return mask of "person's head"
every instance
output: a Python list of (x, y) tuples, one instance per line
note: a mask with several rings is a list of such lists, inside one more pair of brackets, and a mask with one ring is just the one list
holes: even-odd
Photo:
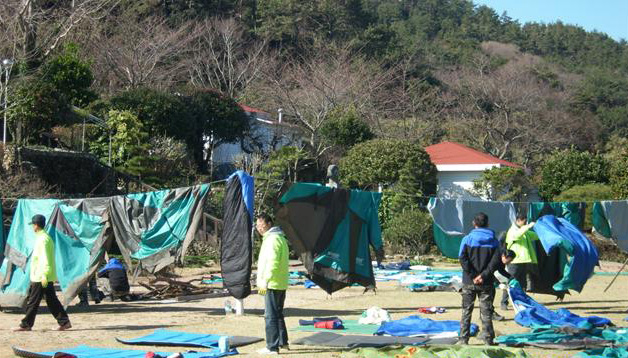
[(507, 249), (502, 251), (501, 259), (504, 265), (508, 265), (509, 264), (513, 261), (516, 256), (516, 253), (512, 250)]
[(487, 215), (485, 213), (481, 212), (477, 214), (476, 214), (473, 220), (473, 223), (474, 227), (479, 228), (487, 228), (489, 223), (489, 219)]
[(268, 214), (262, 213), (258, 215), (256, 222), (256, 228), (259, 234), (263, 235), (273, 226), (273, 222), (271, 217)]
[(37, 232), (41, 230), (45, 227), (46, 223), (46, 218), (42, 215), (37, 214), (32, 217), (31, 224), (32, 226), (34, 231)]
[(521, 213), (520, 213), (516, 216), (516, 220), (515, 222), (518, 227), (521, 227), (527, 224), (527, 218), (525, 214)]

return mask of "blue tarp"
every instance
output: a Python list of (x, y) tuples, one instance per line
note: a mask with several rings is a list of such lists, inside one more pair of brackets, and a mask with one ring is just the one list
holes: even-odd
[[(382, 323), (380, 327), (375, 334), (378, 335), (387, 335), (404, 337), (409, 336), (413, 336), (435, 334), (446, 332), (457, 332), (459, 335), (460, 325), (460, 321), (440, 321), (423, 318), (417, 315), (413, 315), (402, 319)], [(471, 334), (472, 336), (476, 335), (478, 331), (478, 326), (475, 324), (471, 324)]]
[(595, 266), (598, 265), (599, 257), (597, 250), (588, 238), (576, 227), (567, 220), (550, 215), (547, 215), (540, 218), (536, 223), (533, 230), (537, 233), (545, 251), (549, 254), (553, 250), (563, 250), (570, 256), (570, 260), (564, 267), (562, 279), (552, 286), (557, 291), (565, 291), (571, 289), (580, 292), (589, 278), (593, 274)]
[[(54, 356), (58, 353), (70, 354), (78, 358), (144, 358), (147, 352), (144, 350), (130, 350), (122, 349), (100, 348), (81, 345), (75, 348), (65, 349), (39, 353), (40, 354)], [(237, 350), (233, 349), (227, 353), (220, 353), (217, 349), (207, 352), (187, 352), (183, 353), (185, 358), (214, 358), (238, 354)], [(157, 354), (166, 357), (174, 353), (156, 352)]]
[(152, 333), (144, 336), (133, 339), (122, 340), (117, 338), (120, 343), (135, 345), (139, 344), (143, 345), (168, 346), (194, 347), (207, 348), (217, 348), (221, 335), (194, 333), (183, 332), (166, 330), (167, 329), (159, 329)]
[(518, 312), (515, 316), (515, 321), (519, 324), (526, 327), (553, 326), (553, 327), (572, 326), (584, 329), (589, 329), (595, 327), (608, 325), (612, 322), (609, 319), (597, 316), (581, 317), (572, 313), (568, 310), (563, 308), (556, 311), (550, 310), (530, 297), (523, 291), (519, 285), (516, 283), (509, 288), (509, 293), (515, 307)]
[(242, 170), (238, 170), (229, 177), (227, 181), (231, 180), (235, 175), (239, 178), (242, 189), (242, 195), (246, 208), (249, 213), (249, 217), (252, 221), (254, 217), (254, 197), (255, 193), (254, 186), (254, 178)]

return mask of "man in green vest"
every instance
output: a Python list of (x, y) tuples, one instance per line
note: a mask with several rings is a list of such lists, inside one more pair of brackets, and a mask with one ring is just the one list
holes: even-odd
[(49, 235), (44, 229), (46, 222), (45, 216), (39, 215), (35, 215), (32, 219), (31, 223), (32, 227), (35, 232), (35, 243), (30, 261), (30, 280), (31, 282), (26, 304), (26, 313), (19, 326), (15, 331), (30, 331), (34, 325), (39, 306), (44, 295), (49, 310), (57, 321), (58, 325), (55, 330), (64, 331), (72, 327), (66, 312), (56, 295), (53, 283), (57, 280), (56, 275), (54, 249), (54, 243)]
[(257, 267), (257, 282), (258, 292), (265, 297), (266, 348), (258, 351), (259, 354), (268, 355), (277, 355), (280, 348), (288, 349), (288, 336), (283, 313), (284, 305), (289, 278), (289, 251), (286, 238), (281, 228), (273, 226), (272, 219), (267, 214), (262, 214), (257, 217), (256, 226), (257, 230), (262, 237), (262, 244), (260, 249)]
[[(520, 284), (524, 291), (531, 288), (528, 282), (531, 275), (537, 271), (537, 259), (535, 247), (536, 245), (535, 241), (539, 240), (537, 234), (530, 230), (534, 226), (535, 222), (527, 224), (527, 219), (525, 215), (521, 213), (517, 215), (515, 222), (508, 231), (505, 239), (506, 248), (513, 251), (516, 255), (515, 259), (508, 265), (507, 270)], [(508, 292), (505, 290), (502, 297), (501, 306), (502, 310), (508, 310)]]

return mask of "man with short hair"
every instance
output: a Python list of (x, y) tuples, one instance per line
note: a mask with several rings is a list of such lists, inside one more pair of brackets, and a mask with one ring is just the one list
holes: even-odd
[(268, 355), (278, 354), (280, 348), (288, 349), (288, 336), (283, 313), (286, 291), (288, 287), (289, 273), (289, 252), (287, 240), (283, 232), (279, 227), (273, 226), (273, 220), (266, 214), (260, 214), (256, 222), (256, 229), (262, 237), (262, 244), (260, 249), (257, 267), (257, 282), (258, 292), (265, 297), (266, 348), (258, 351), (259, 354)]
[[(530, 230), (536, 222), (532, 222), (526, 225), (527, 221), (525, 214), (519, 213), (516, 218), (515, 222), (510, 228), (507, 233), (505, 241), (506, 248), (516, 253), (516, 258), (507, 266), (507, 270), (519, 283), (524, 291), (532, 289), (531, 284), (531, 276), (534, 271), (539, 271), (536, 267), (538, 261), (536, 256), (535, 243), (539, 239), (536, 233)], [(508, 310), (508, 292), (505, 290), (502, 296), (501, 305), (501, 310)]]
[(494, 284), (495, 280), (494, 273), (497, 268), (494, 260), (500, 250), (499, 243), (493, 231), (488, 229), (489, 219), (485, 213), (478, 213), (473, 220), (474, 229), (462, 240), (459, 252), (459, 257), (463, 271), (462, 310), (460, 333), (458, 344), (468, 344), (470, 336), (470, 327), (472, 314), (476, 297), (480, 300), (480, 315), (482, 324), (484, 344), (494, 345), (493, 340), (495, 336), (492, 319), (494, 309), (493, 302), (495, 295)]
[(30, 331), (34, 325), (36, 316), (43, 296), (45, 296), (48, 309), (57, 321), (58, 326), (55, 330), (62, 331), (72, 328), (68, 315), (57, 297), (55, 292), (54, 285), (56, 278), (54, 252), (54, 243), (48, 233), (44, 230), (46, 222), (45, 216), (40, 215), (34, 215), (31, 222), (32, 227), (35, 232), (35, 242), (31, 256), (30, 269), (30, 279), (31, 283), (27, 299), (26, 308), (26, 314), (19, 326), (15, 331)]

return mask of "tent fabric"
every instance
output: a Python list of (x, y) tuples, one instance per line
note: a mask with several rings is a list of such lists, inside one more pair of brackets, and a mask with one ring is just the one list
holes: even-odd
[[(64, 349), (55, 351), (43, 352), (36, 352), (14, 347), (13, 348), (14, 354), (19, 357), (30, 357), (54, 358), (59, 357), (68, 358), (68, 356), (78, 358), (145, 358), (147, 351), (141, 350), (111, 349), (113, 348), (99, 348), (82, 345), (74, 348)], [(237, 350), (233, 349), (226, 353), (221, 353), (219, 350), (215, 349), (207, 352), (186, 352), (183, 354), (185, 358), (215, 358), (238, 354)], [(154, 352), (165, 357), (174, 353)]]
[(520, 349), (496, 347), (476, 346), (435, 346), (433, 347), (420, 347), (382, 348), (378, 349), (372, 348), (362, 348), (344, 353), (341, 357), (346, 358), (360, 357), (363, 358), (526, 358), (530, 357), (524, 350)]
[(532, 346), (541, 348), (558, 349), (564, 350), (569, 349), (588, 349), (596, 347), (601, 347), (612, 346), (618, 343), (624, 343), (625, 339), (611, 330), (594, 329), (584, 330), (580, 330), (576, 329), (567, 333), (562, 329), (541, 327), (539, 328), (534, 328), (528, 333), (513, 334), (500, 336), (495, 339), (495, 343), (511, 346)]
[(202, 216), (202, 209), (209, 190), (208, 183), (196, 186), (110, 197), (110, 204), (109, 217), (116, 240), (128, 267), (131, 267), (131, 259), (136, 259), (141, 261), (142, 268), (152, 272), (156, 272), (169, 265), (185, 255), (188, 247), (195, 235)]
[(322, 346), (344, 348), (348, 349), (362, 347), (383, 347), (395, 345), (412, 345), (435, 344), (452, 344), (457, 341), (457, 337), (437, 338), (433, 339), (426, 337), (402, 337), (380, 336), (344, 335), (328, 332), (322, 332), (295, 340), (291, 344), (300, 345)]
[(585, 215), (586, 203), (582, 202), (530, 202), (528, 205), (528, 222), (537, 221), (541, 217), (547, 215), (552, 215), (566, 220), (576, 227), (582, 229), (585, 221)]
[(607, 238), (610, 238), (614, 240), (621, 250), (628, 252), (628, 220), (625, 218), (628, 217), (628, 201), (624, 200), (622, 201), (607, 201), (595, 202), (593, 206), (592, 220), (595, 231)]
[(238, 299), (243, 299), (249, 296), (251, 292), (251, 277), (253, 254), (252, 243), (253, 205), (254, 189), (253, 178), (242, 171), (238, 171), (230, 176), (227, 182), (225, 196), (223, 204), (223, 231), (220, 243), (221, 255), (221, 269), (224, 286), (232, 296)]
[(310, 279), (330, 294), (338, 290), (356, 283), (365, 287), (374, 287), (375, 283), (369, 246), (379, 255), (384, 253), (378, 214), (381, 193), (353, 190), (328, 188), (319, 184), (305, 183), (294, 183), (281, 197), (276, 217), (277, 221), (285, 233), (292, 247), (300, 257), (308, 272)]
[(208, 184), (191, 187), (110, 197), (66, 200), (48, 199), (25, 199), (19, 200), (6, 243), (6, 258), (0, 267), (0, 305), (13, 306), (22, 306), (28, 293), (30, 258), (36, 238), (29, 224), (33, 215), (40, 214), (47, 218), (46, 229), (55, 243), (56, 272), (63, 294), (63, 304), (67, 306), (95, 272), (111, 242), (115, 238), (129, 267), (133, 258), (138, 259), (145, 269), (158, 270), (184, 256), (187, 246), (194, 236), (202, 213), (202, 207), (208, 191)]
[[(454, 332), (459, 334), (460, 328), (460, 321), (440, 321), (423, 318), (417, 315), (413, 315), (402, 319), (382, 323), (380, 327), (375, 334), (380, 335), (403, 336), (401, 337), (435, 334), (450, 332)], [(471, 324), (471, 335), (473, 336), (477, 334), (479, 327), (475, 324)]]
[[(225, 335), (193, 333), (173, 331), (164, 329), (159, 329), (152, 333), (144, 336), (132, 339), (122, 339), (116, 338), (117, 341), (124, 344), (133, 345), (170, 346), (206, 348), (217, 348), (220, 337)], [(229, 347), (238, 347), (253, 344), (264, 340), (257, 337), (234, 336), (229, 336)]]
[(587, 237), (576, 227), (565, 219), (556, 217), (551, 215), (547, 215), (538, 219), (533, 229), (537, 234), (545, 250), (548, 254), (553, 250), (564, 250), (571, 258), (568, 263), (564, 266), (564, 271), (561, 280), (554, 284), (553, 288), (557, 291), (564, 291), (571, 289), (580, 293), (586, 282), (592, 275), (595, 267), (599, 264), (599, 255), (597, 249)]
[(612, 348), (608, 348), (588, 350), (577, 354), (573, 358), (628, 358), (628, 348), (624, 347), (618, 347)]
[(2, 263), (4, 258), (5, 244), (5, 234), (3, 218), (3, 213), (2, 200), (0, 200), (0, 266)]
[(568, 326), (586, 329), (603, 326), (611, 324), (610, 320), (606, 318), (597, 316), (581, 317), (570, 312), (569, 310), (562, 308), (556, 311), (550, 310), (543, 305), (537, 302), (525, 293), (518, 284), (515, 283), (509, 287), (509, 294), (516, 312), (515, 321), (520, 325), (526, 327), (536, 327), (540, 326), (561, 327)]
[(459, 199), (452, 199), (430, 198), (428, 205), (428, 209), (434, 222), (434, 233), (435, 241), (438, 247), (444, 255), (450, 258), (458, 258), (459, 248), (463, 237), (473, 229), (472, 221), (475, 215), (480, 212), (486, 213), (489, 218), (489, 228), (495, 232), (497, 238), (504, 236), (514, 221), (516, 216), (516, 209), (514, 203), (510, 202), (484, 201), (474, 201)]

